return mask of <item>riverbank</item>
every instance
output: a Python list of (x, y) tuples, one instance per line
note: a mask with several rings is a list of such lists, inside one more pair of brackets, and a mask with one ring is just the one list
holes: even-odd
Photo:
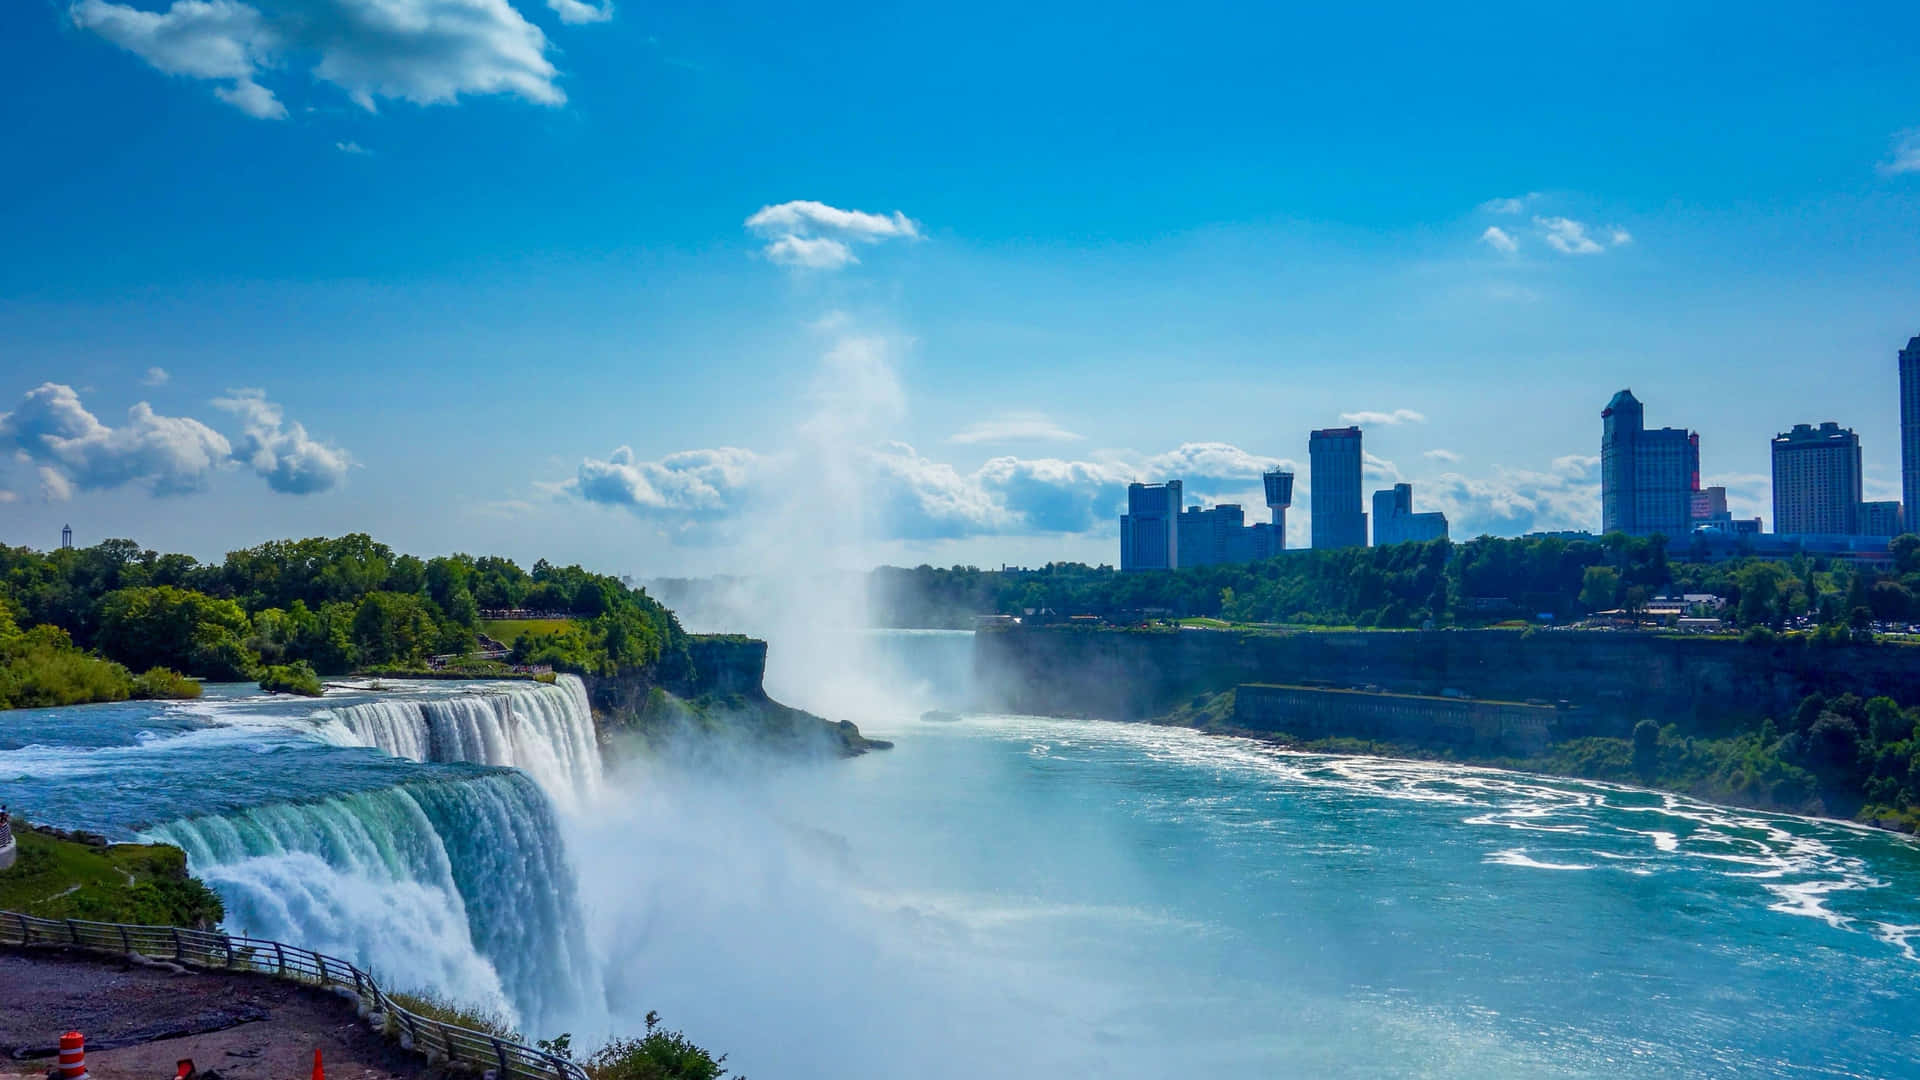
[(0, 908), (46, 918), (156, 924), (211, 928), (225, 916), (219, 896), (187, 871), (186, 855), (178, 848), (163, 844), (110, 844), (95, 834), (30, 825), (15, 816), (12, 825), (18, 848), (14, 866), (0, 872)]

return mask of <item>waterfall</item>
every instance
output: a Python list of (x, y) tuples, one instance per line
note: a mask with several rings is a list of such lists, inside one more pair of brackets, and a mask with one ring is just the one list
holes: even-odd
[(576, 881), (547, 798), (524, 776), (504, 771), (465, 779), (425, 781), (299, 803), (269, 804), (221, 815), (178, 820), (147, 831), (146, 839), (178, 845), (187, 853), (190, 870), (218, 892), (227, 906), (227, 929), (294, 943), (352, 960), (397, 989), (430, 989), (504, 1013), (522, 1024), (529, 1036), (544, 1035), (601, 1006), (588, 1000), (588, 989), (600, 985), (584, 937)]
[(600, 790), (602, 765), (585, 686), (577, 676), (561, 674), (553, 685), (534, 683), (514, 684), (479, 694), (404, 700), (382, 700), (328, 709), (322, 733), (337, 743), (373, 746), (393, 755), (419, 761), (458, 761), (519, 768), (564, 807), (573, 808), (591, 800)]

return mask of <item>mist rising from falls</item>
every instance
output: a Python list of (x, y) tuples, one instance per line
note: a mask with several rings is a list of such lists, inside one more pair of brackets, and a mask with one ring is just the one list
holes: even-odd
[(337, 744), (373, 746), (392, 755), (417, 761), (460, 762), (512, 767), (527, 773), (548, 794), (570, 809), (595, 799), (602, 783), (602, 764), (586, 690), (580, 678), (565, 673), (551, 685), (536, 683), (514, 684), (494, 692), (436, 698), (373, 701), (331, 709), (321, 732)]
[(228, 814), (178, 820), (148, 831), (148, 838), (182, 847), (194, 872), (217, 890), (227, 905), (227, 929), (287, 941), (352, 960), (399, 988), (423, 988), (510, 1013), (534, 1031), (599, 1013), (597, 970), (585, 941), (575, 879), (551, 804), (526, 776), (502, 772), (458, 780), (420, 782), (301, 803), (270, 804)]

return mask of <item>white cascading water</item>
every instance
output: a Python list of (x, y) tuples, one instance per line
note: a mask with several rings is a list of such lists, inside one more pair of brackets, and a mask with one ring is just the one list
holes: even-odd
[(435, 698), (374, 701), (329, 709), (323, 715), (322, 734), (338, 744), (372, 746), (392, 755), (418, 761), (461, 762), (512, 767), (523, 771), (564, 808), (574, 810), (596, 798), (602, 783), (602, 763), (585, 686), (578, 676), (563, 674), (551, 685), (535, 683), (512, 684), (486, 693)]
[(276, 803), (224, 814), (178, 820), (147, 830), (144, 838), (182, 847), (194, 873), (219, 892), (227, 908), (226, 928), (252, 936), (293, 942), (361, 964), (394, 988), (429, 990), (498, 1012), (538, 1033), (596, 1011), (597, 969), (585, 941), (575, 879), (550, 802), (526, 777), (500, 771), (463, 779), (418, 782), (298, 803)]

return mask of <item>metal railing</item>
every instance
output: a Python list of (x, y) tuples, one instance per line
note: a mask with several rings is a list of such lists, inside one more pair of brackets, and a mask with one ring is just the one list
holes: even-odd
[(496, 1070), (499, 1080), (589, 1080), (579, 1064), (535, 1048), (413, 1013), (390, 998), (369, 973), (344, 960), (283, 943), (223, 933), (174, 927), (104, 923), (70, 919), (49, 919), (0, 910), (0, 945), (52, 945), (133, 955), (203, 968), (258, 973), (351, 994), (366, 1015), (379, 1014), (378, 1024), (387, 1035), (399, 1035), (411, 1049), (477, 1071)]

